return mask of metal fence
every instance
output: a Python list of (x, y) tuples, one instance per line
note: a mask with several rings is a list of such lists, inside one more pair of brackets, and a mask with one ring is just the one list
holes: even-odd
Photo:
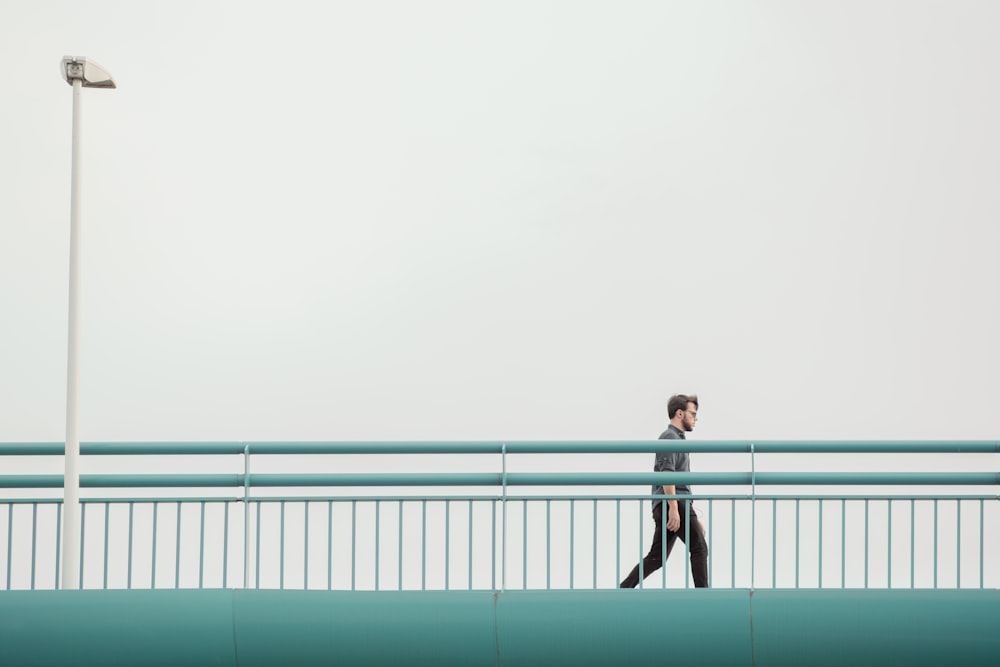
[[(691, 496), (697, 512), (707, 526), (711, 586), (743, 588), (1000, 588), (1000, 520), (999, 473), (981, 471), (984, 461), (995, 471), (1000, 442), (836, 442), (632, 441), (626, 442), (82, 443), (83, 469), (104, 469), (81, 477), (82, 505), (80, 568), (84, 588), (273, 588), (347, 590), (560, 589), (613, 588), (647, 551), (652, 531), (650, 484), (688, 483), (714, 491)], [(0, 589), (51, 589), (59, 586), (62, 476), (50, 470), (62, 462), (62, 443), (0, 443)], [(750, 472), (639, 473), (607, 471), (608, 457), (684, 448), (694, 456), (718, 454), (748, 465)], [(786, 472), (760, 469), (768, 455), (884, 455), (890, 470)], [(684, 546), (680, 544), (665, 568), (643, 582), (646, 587), (691, 587)], [(895, 471), (895, 455), (930, 456), (930, 471)], [(604, 472), (550, 472), (585, 456)], [(973, 471), (943, 471), (968, 458)], [(537, 471), (521, 471), (531, 459), (542, 459)]]

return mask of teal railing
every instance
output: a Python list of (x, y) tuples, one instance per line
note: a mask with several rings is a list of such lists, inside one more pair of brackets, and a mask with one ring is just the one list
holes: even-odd
[[(651, 530), (649, 484), (697, 484), (694, 506), (707, 525), (712, 586), (727, 588), (1000, 588), (1000, 528), (1000, 473), (995, 472), (1000, 443), (993, 441), (878, 441), (522, 442), (315, 442), (83, 443), (82, 503), (80, 570), (84, 588), (277, 588), (357, 590), (551, 589), (612, 588), (646, 551)], [(62, 511), (61, 443), (0, 443), (0, 590), (58, 588)], [(624, 456), (672, 449), (691, 450), (696, 466), (703, 454), (724, 468), (740, 463), (751, 470), (661, 473), (612, 470)], [(805, 463), (822, 456), (856, 466), (859, 455), (882, 454), (881, 469), (845, 472), (765, 470), (766, 462), (794, 453)], [(681, 546), (663, 571), (646, 580), (645, 587), (690, 587), (689, 573)], [(918, 457), (929, 470), (898, 470), (900, 461), (910, 466)], [(633, 470), (650, 467), (648, 459), (632, 457)], [(576, 471), (583, 463), (604, 471)]]

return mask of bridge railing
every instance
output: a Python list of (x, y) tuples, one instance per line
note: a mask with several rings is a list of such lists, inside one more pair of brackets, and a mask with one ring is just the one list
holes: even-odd
[[(1000, 483), (997, 462), (1000, 443), (992, 441), (844, 442), (729, 441), (521, 442), (83, 443), (81, 577), (84, 588), (280, 588), (350, 590), (550, 589), (613, 588), (647, 550), (652, 530), (650, 484), (695, 484), (694, 506), (706, 526), (712, 587), (746, 588), (1000, 588)], [(62, 462), (62, 443), (0, 443), (0, 590), (57, 588), (59, 575), (62, 476), (52, 470)], [(879, 463), (888, 470), (834, 472), (765, 470), (768, 455), (807, 454), (805, 461), (827, 456), (850, 463), (861, 454), (923, 456), (931, 470), (899, 470), (896, 456)], [(623, 456), (671, 449), (721, 457), (724, 468), (742, 464), (750, 470), (671, 473), (614, 471)], [(684, 587), (692, 584), (681, 544), (664, 569), (644, 582), (645, 587)], [(971, 470), (945, 470), (967, 459)], [(649, 460), (631, 458), (636, 468), (649, 467)], [(587, 463), (603, 472), (571, 470)]]

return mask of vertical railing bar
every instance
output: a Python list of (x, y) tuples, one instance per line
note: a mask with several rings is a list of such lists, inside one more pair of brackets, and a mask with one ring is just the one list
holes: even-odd
[(421, 566), (422, 570), (421, 575), (421, 590), (426, 590), (426, 536), (427, 514), (427, 501), (424, 499), (421, 506), (422, 522), (421, 545)]
[(616, 535), (615, 544), (615, 562), (616, 566), (615, 568), (616, 578), (620, 575), (621, 571), (620, 563), (621, 551), (620, 525), (621, 503), (621, 499), (616, 497), (615, 524)]
[(961, 588), (961, 505), (961, 500), (956, 499), (956, 513), (957, 517), (956, 530), (956, 589)]
[(892, 504), (892, 500), (887, 498), (887, 584), (887, 588), (892, 589)]
[(308, 576), (309, 568), (309, 515), (310, 503), (307, 499), (304, 503), (304, 540), (303, 544), (304, 556), (304, 565), (303, 590), (309, 590), (309, 580)]
[(846, 582), (845, 576), (846, 574), (846, 500), (842, 498), (841, 501), (841, 589), (845, 588)]
[(109, 537), (110, 509), (110, 503), (104, 503), (105, 512), (104, 517), (104, 552), (103, 556), (104, 560), (103, 585), (103, 589), (107, 590), (108, 586)]
[[(643, 522), (641, 518), (642, 510), (642, 500), (639, 503), (639, 529), (638, 552), (640, 554), (639, 565), (639, 578), (637, 587), (641, 589), (644, 588), (645, 573), (644, 570), (644, 558), (641, 557), (643, 550), (644, 543), (643, 528)], [(666, 572), (664, 567), (663, 569), (663, 588), (666, 588)], [(664, 503), (664, 511), (666, 511), (665, 507), (667, 503)]]
[(444, 542), (445, 554), (445, 591), (450, 590), (450, 512), (451, 500), (447, 499), (445, 502), (445, 538)]
[(869, 586), (869, 499), (866, 498), (864, 502), (865, 515), (864, 524), (864, 587), (866, 590)]
[[(659, 501), (661, 508), (661, 520), (659, 528), (662, 537), (661, 544), (661, 578), (663, 590), (667, 588), (667, 572), (666, 568), (667, 560), (667, 554), (666, 547), (668, 542), (667, 537), (666, 522), (668, 518), (668, 508), (667, 501), (663, 500), (654, 500), (654, 503)], [(644, 542), (642, 534), (642, 526), (641, 511), (642, 501), (640, 501), (639, 520), (640, 518), (640, 536), (639, 553), (641, 558), (640, 562), (645, 561), (642, 557)], [(644, 567), (640, 564), (640, 580), (644, 579), (645, 575), (643, 571)]]
[(31, 590), (35, 590), (36, 582), (37, 532), (37, 503), (32, 503), (32, 517), (31, 540), (31, 561), (30, 584)]
[(979, 528), (979, 587), (981, 590), (984, 586), (984, 512), (985, 508), (984, 499), (980, 498), (979, 503), (980, 507), (979, 512), (980, 525)]
[(150, 590), (155, 589), (156, 585), (156, 560), (157, 552), (158, 514), (159, 502), (154, 500), (153, 505), (152, 541), (151, 568)]
[[(5, 590), (10, 590), (12, 559), (13, 529), (13, 503), (7, 503), (8, 511), (7, 547), (6, 576), (6, 585)], [(82, 567), (81, 565), (81, 581), (82, 579)], [(81, 527), (81, 535), (84, 534)], [(81, 544), (84, 542), (81, 537)], [(83, 505), (85, 510), (86, 505)]]
[(224, 589), (228, 588), (228, 556), (229, 534), (231, 501), (223, 501), (224, 515), (223, 544), (223, 558), (222, 569), (223, 579), (222, 586)]
[(352, 500), (352, 520), (351, 559), (351, 589), (352, 591), (356, 590), (356, 551), (357, 537), (356, 533), (357, 521), (357, 500)]
[(570, 589), (574, 589), (575, 569), (575, 545), (574, 541), (575, 517), (575, 498), (570, 501), (570, 541), (569, 545), (570, 549)]
[(80, 574), (78, 589), (83, 589), (84, 566), (85, 562), (84, 555), (85, 551), (84, 546), (86, 534), (86, 515), (89, 504), (81, 504), (81, 528), (80, 551), (79, 557), (80, 561), (80, 566), (79, 570)]
[(598, 527), (597, 523), (598, 505), (596, 497), (593, 501), (593, 537), (592, 541), (593, 547), (592, 572), (592, 590), (597, 588), (596, 574), (597, 570), (597, 543)]
[(522, 589), (527, 589), (527, 580), (528, 576), (527, 565), (527, 537), (528, 533), (527, 528), (527, 499), (522, 500)]
[(938, 506), (938, 499), (933, 500), (934, 508), (933, 535), (934, 542), (933, 555), (933, 566), (934, 570), (933, 575), (933, 588), (938, 589)]
[(756, 590), (756, 514), (757, 502), (754, 496), (751, 501), (751, 567), (750, 586), (751, 590)]
[(731, 581), (730, 588), (735, 588), (735, 559), (736, 526), (735, 509), (735, 499), (731, 497), (730, 502), (731, 530)]
[(403, 501), (401, 498), (396, 506), (396, 514), (399, 522), (398, 531), (396, 535), (396, 544), (398, 548), (396, 551), (396, 590), (403, 590)]
[(255, 583), (255, 589), (260, 589), (260, 578), (261, 568), (260, 564), (261, 542), (261, 527), (262, 501), (259, 500), (253, 503), (255, 508), (255, 555), (254, 559)]
[(771, 530), (772, 534), (772, 588), (777, 588), (776, 572), (777, 552), (777, 543), (776, 539), (777, 527), (777, 512), (776, 514), (777, 498), (772, 499), (772, 526)]
[(205, 516), (205, 502), (204, 500), (200, 502), (200, 526), (199, 549), (199, 583), (198, 588), (203, 589), (204, 556)]
[(800, 499), (796, 499), (795, 502), (795, 587), (797, 590), (800, 586), (800, 543), (801, 539), (800, 528)]
[(915, 586), (915, 504), (915, 499), (910, 498), (910, 587), (912, 590)]
[(551, 586), (550, 569), (551, 557), (550, 559), (551, 549), (550, 551), (551, 539), (550, 508), (551, 502), (552, 500), (546, 499), (546, 520), (545, 524), (546, 546), (546, 590), (550, 590)]
[[(690, 553), (690, 532), (691, 524), (690, 519), (692, 502), (690, 498), (685, 501), (685, 547)], [(686, 589), (690, 587), (690, 569), (686, 563), (684, 568), (685, 574), (685, 587)], [(666, 563), (664, 560), (664, 566)]]
[(377, 592), (380, 588), (380, 524), (381, 500), (377, 499), (375, 502), (375, 541), (374, 545), (375, 551), (375, 574), (374, 587)]
[(132, 586), (133, 554), (133, 532), (134, 510), (134, 502), (129, 501), (129, 505), (128, 549), (127, 556), (127, 588), (131, 590)]
[[(492, 521), (491, 544), (491, 590), (496, 590), (497, 554), (497, 504), (496, 499), (491, 499), (490, 503), (491, 507)], [(505, 586), (506, 577), (502, 575), (502, 580)], [(504, 529), (504, 542), (506, 537), (506, 532)]]
[(286, 501), (282, 500), (280, 503), (279, 538), (279, 590), (284, 590), (285, 560), (285, 517)]
[(473, 574), (473, 504), (471, 498), (468, 501), (468, 590), (472, 590)]
[(56, 525), (56, 534), (55, 538), (56, 542), (55, 563), (55, 575), (54, 580), (56, 583), (56, 588), (60, 588), (60, 577), (61, 555), (62, 551), (61, 546), (61, 538), (62, 508), (62, 504), (56, 504), (56, 510), (57, 518)]
[(332, 590), (332, 561), (333, 533), (333, 500), (327, 500), (328, 518), (328, 537), (327, 542), (328, 552), (328, 562), (327, 566), (328, 582), (328, 590)]
[(181, 501), (176, 501), (176, 525), (175, 548), (175, 582), (174, 589), (179, 588), (180, 555), (181, 547), (181, 526), (182, 522)]
[(823, 589), (823, 500), (819, 498), (818, 503), (818, 588)]
[(713, 580), (714, 560), (711, 556), (714, 553), (713, 548), (713, 536), (714, 530), (713, 511), (714, 499), (709, 499), (708, 520), (709, 524), (708, 535), (708, 547), (710, 556), (709, 563), (709, 586), (711, 586)]

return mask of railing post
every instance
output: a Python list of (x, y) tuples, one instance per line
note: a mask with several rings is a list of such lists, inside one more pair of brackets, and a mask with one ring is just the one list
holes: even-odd
[(502, 500), (503, 528), (501, 559), (502, 576), (501, 577), (501, 591), (506, 590), (507, 580), (507, 479), (506, 456), (506, 443), (501, 443), (502, 473), (501, 479), (502, 483)]
[(249, 443), (244, 443), (243, 455), (244, 459), (244, 496), (243, 500), (244, 504), (244, 538), (243, 542), (244, 556), (244, 566), (243, 589), (249, 588), (249, 574), (250, 554), (249, 549), (250, 515), (249, 493), (250, 467), (250, 447)]
[[(750, 444), (751, 464), (751, 578), (750, 589), (755, 590), (755, 557), (756, 553), (755, 538), (756, 508), (756, 504), (755, 493), (756, 489), (755, 466), (755, 445), (751, 440)], [(735, 516), (731, 519), (735, 522)], [(772, 532), (775, 527), (772, 526)]]

